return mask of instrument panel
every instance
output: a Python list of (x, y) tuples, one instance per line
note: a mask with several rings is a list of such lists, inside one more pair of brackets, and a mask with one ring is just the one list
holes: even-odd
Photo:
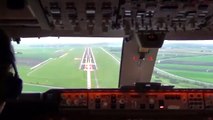
[[(111, 90), (62, 90), (58, 93), (57, 102), (60, 111), (61, 110), (213, 110), (213, 91), (211, 90), (157, 90), (141, 91), (131, 90), (125, 91), (127, 90), (117, 90), (113, 89)], [(49, 95), (48, 91), (46, 94)]]
[(50, 90), (45, 93), (41, 94), (38, 93), (34, 94), (23, 94), (16, 102), (8, 101), (5, 110), (6, 114), (3, 113), (3, 118), (8, 119), (13, 118), (15, 115), (18, 119), (47, 120), (64, 120), (73, 119), (86, 120), (90, 119), (97, 120), (140, 120), (209, 120), (213, 119), (213, 90), (209, 90), (183, 89), (159, 90), (136, 90), (108, 89), (89, 89), (91, 90), (83, 89), (56, 89), (54, 90)]

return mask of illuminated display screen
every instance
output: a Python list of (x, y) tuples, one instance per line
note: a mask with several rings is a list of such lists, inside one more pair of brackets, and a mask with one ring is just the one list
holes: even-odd
[(206, 41), (201, 40), (203, 41), (165, 41), (163, 46), (159, 51), (157, 57), (156, 63), (154, 69), (151, 82), (159, 82), (165, 85), (174, 85), (176, 89), (177, 88), (212, 88), (213, 86), (213, 42), (212, 40)]
[(123, 38), (103, 38), (93, 37), (89, 38), (83, 37), (59, 37), (61, 38), (53, 37), (45, 37), (41, 38), (21, 38), (21, 44), (12, 43), (15, 50), (16, 60), (20, 76), (24, 81), (24, 85), (23, 92), (44, 92), (50, 89), (57, 88), (114, 88), (118, 88), (120, 66), (121, 54), (122, 48)]

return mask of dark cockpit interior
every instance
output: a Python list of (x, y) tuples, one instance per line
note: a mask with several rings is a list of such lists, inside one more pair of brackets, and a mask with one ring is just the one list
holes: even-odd
[[(65, 120), (76, 119), (81, 120), (88, 119), (108, 120), (106, 119), (118, 120), (213, 120), (213, 4), (213, 0), (0, 0), (0, 45), (7, 38), (11, 44), (13, 53), (15, 58), (15, 62), (11, 62), (13, 77), (7, 78), (0, 76), (0, 112), (0, 120), (22, 119), (37, 120)], [(0, 56), (1, 61), (5, 56)], [(2, 95), (6, 96), (10, 99), (6, 99)]]

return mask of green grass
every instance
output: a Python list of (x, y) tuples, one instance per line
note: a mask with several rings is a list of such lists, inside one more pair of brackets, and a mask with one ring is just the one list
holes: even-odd
[(19, 58), (33, 58), (46, 59), (52, 57), (56, 57), (56, 53), (54, 52), (58, 49), (54, 48), (47, 48), (33, 47), (35, 48), (23, 49), (16, 49), (16, 52), (21, 52), (21, 54), (16, 54), (16, 57)]
[(82, 49), (78, 48), (80, 49), (75, 49), (68, 53), (68, 55), (62, 58), (57, 58), (50, 61), (46, 64), (42, 66), (37, 70), (33, 72), (30, 74), (31, 82), (36, 83), (47, 85), (55, 86), (60, 87), (80, 88), (85, 88), (86, 86), (86, 81), (85, 83), (86, 78), (86, 74), (81, 70), (79, 70), (80, 60), (73, 60), (76, 58), (81, 58), (84, 49)]
[[(30, 69), (30, 66), (22, 65), (18, 65), (18, 68), (20, 75), (24, 81), (24, 83), (30, 83), (28, 84), (24, 84), (24, 88), (23, 91), (28, 92), (42, 92), (46, 91), (51, 88), (47, 86), (70, 88), (87, 88), (87, 76), (85, 71), (79, 69), (80, 64), (81, 60), (75, 60), (75, 58), (81, 58), (83, 54), (84, 50), (84, 48), (75, 48), (71, 51), (66, 50), (68, 54), (67, 56), (61, 58), (52, 56), (53, 54), (56, 50), (50, 49), (52, 50), (48, 50), (41, 52), (41, 49), (34, 48), (34, 50), (31, 48), (30, 50), (26, 49), (22, 52), (25, 54), (20, 54), (22, 59), (23, 58), (32, 58), (30, 59), (39, 58), (46, 58), (45, 60), (50, 59), (48, 58), (52, 57), (54, 58), (50, 60), (46, 63), (38, 67), (33, 70)], [(93, 48), (94, 55), (97, 63), (98, 69), (96, 72), (98, 81), (100, 87), (105, 88), (117, 88), (118, 86), (119, 74), (120, 66), (114, 59), (99, 48)], [(96, 82), (94, 78), (94, 72), (91, 72), (92, 88), (96, 88), (97, 87)], [(32, 85), (35, 84), (35, 86)], [(39, 85), (41, 86), (36, 86)]]
[(119, 60), (121, 60), (121, 52), (113, 52), (111, 53), (110, 51), (111, 54)]
[(165, 69), (165, 71), (166, 71), (175, 75), (176, 75), (187, 78), (196, 80), (206, 82), (213, 83), (213, 75), (212, 73), (202, 72), (194, 72), (190, 71), (178, 70), (169, 70)]
[(154, 75), (153, 74), (151, 82), (159, 82), (160, 79), (161, 82), (160, 83), (163, 85), (172, 85), (176, 88), (200, 88), (201, 86), (196, 85), (184, 82), (180, 81), (179, 83), (174, 83), (176, 84), (172, 83), (171, 82), (169, 79), (161, 77), (158, 77), (158, 78)]
[[(213, 83), (213, 74), (210, 72), (206, 72), (206, 70), (211, 69), (213, 69), (213, 66), (208, 66), (190, 65), (172, 64), (156, 64), (156, 67), (160, 68), (160, 69), (179, 76), (195, 80), (200, 81), (206, 82)], [(198, 54), (194, 56), (190, 56), (191, 54), (188, 55), (189, 56), (191, 57), (179, 57), (171, 59), (172, 60), (183, 61), (200, 62), (213, 62), (213, 55), (209, 55), (201, 56)], [(194, 70), (203, 70), (201, 71), (192, 71)], [(188, 53), (182, 54), (187, 56)], [(181, 70), (176, 70), (175, 68), (179, 69)], [(184, 84), (181, 86), (185, 86)], [(193, 70), (190, 70), (191, 69)]]
[(117, 63), (119, 62), (117, 62), (109, 55), (99, 48), (93, 48), (93, 52), (97, 63), (98, 68), (97, 72), (97, 76), (99, 83), (100, 87), (109, 88), (116, 88), (118, 87), (119, 77), (120, 64)]
[(172, 59), (175, 60), (182, 61), (186, 61), (199, 62), (213, 62), (213, 55), (200, 56), (196, 55), (198, 56), (188, 57), (187, 57)]
[(41, 87), (37, 86), (29, 85), (24, 84), (23, 91), (24, 92), (41, 92), (49, 90), (49, 88), (45, 87)]
[(203, 56), (203, 54), (202, 53), (198, 54), (199, 53), (194, 53), (180, 52), (168, 50), (166, 51), (159, 51), (158, 54), (157, 58), (158, 60), (172, 58), (176, 59), (179, 58), (192, 57)]
[(159, 55), (158, 53), (157, 59), (159, 60), (166, 59), (170, 58), (168, 59), (173, 58), (174, 58), (174, 59), (179, 57), (180, 58), (186, 57), (189, 56), (187, 57), (192, 56), (194, 55), (187, 55), (181, 54), (167, 53), (160, 53)]
[(118, 47), (104, 47), (105, 51), (106, 50), (116, 58), (119, 60), (121, 59), (122, 50), (122, 46)]
[(15, 47), (15, 51), (19, 53), (20, 54), (16, 54), (16, 57), (19, 58), (27, 58), (42, 59), (42, 60), (45, 59), (51, 58), (58, 57), (62, 54), (69, 51), (70, 49), (70, 47), (66, 46), (59, 46), (61, 47), (53, 46), (35, 46), (31, 47), (33, 46), (24, 45), (20, 46), (16, 45)]
[[(20, 75), (24, 81), (26, 83), (42, 85), (47, 85), (59, 87), (70, 88), (86, 88), (86, 81), (85, 83), (86, 77), (86, 73), (81, 70), (79, 70), (80, 60), (75, 60), (75, 58), (81, 58), (83, 53), (84, 49), (78, 48), (79, 49), (74, 49), (71, 51), (69, 51), (68, 55), (65, 57), (53, 59), (48, 62), (40, 67), (36, 68), (36, 70), (32, 72), (32, 71), (29, 66), (18, 65), (18, 68)], [(24, 85), (24, 91), (34, 91), (38, 92), (38, 91), (42, 92), (47, 90), (51, 88), (48, 88), (29, 85)]]
[(181, 68), (181, 69), (188, 68), (195, 69), (196, 71), (196, 69), (200, 70), (201, 69), (205, 70), (209, 69), (213, 69), (213, 66), (206, 66), (192, 65), (188, 65), (174, 64), (156, 64), (156, 67), (160, 68), (163, 67), (167, 67), (168, 69)]
[[(213, 69), (213, 66), (203, 66), (193, 65), (189, 65), (173, 64), (156, 64), (156, 67), (160, 68), (162, 70), (166, 71), (175, 75), (176, 75), (187, 78), (195, 80), (200, 81), (206, 82), (213, 83), (213, 76), (212, 72), (206, 72), (207, 69)], [(199, 71), (188, 70), (186, 69), (188, 68), (196, 70), (203, 70), (203, 72)], [(181, 70), (175, 70), (175, 68), (179, 68)], [(165, 67), (167, 68), (162, 68)], [(186, 70), (184, 70), (185, 68)]]

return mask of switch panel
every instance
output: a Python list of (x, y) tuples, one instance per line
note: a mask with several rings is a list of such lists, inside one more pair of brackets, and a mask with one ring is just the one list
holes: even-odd
[(173, 31), (181, 31), (204, 30), (208, 31), (212, 30), (212, 26), (213, 2), (210, 0), (152, 0), (88, 0), (50, 0), (41, 0), (41, 4), (46, 12), (46, 16), (49, 22), (49, 23), (53, 25), (53, 29), (60, 30), (71, 30), (75, 33), (80, 32), (90, 34), (99, 33), (103, 33), (117, 31), (122, 31), (126, 33), (124, 34), (129, 34), (131, 30), (150, 30)]
[(196, 90), (174, 90), (156, 91), (143, 91), (143, 92), (133, 90), (127, 91), (118, 90), (112, 89), (114, 90), (72, 90), (64, 92), (63, 91), (61, 92), (59, 97), (60, 97), (59, 105), (60, 109), (77, 109), (100, 110), (206, 110), (213, 109), (213, 91), (203, 90), (204, 91)]

